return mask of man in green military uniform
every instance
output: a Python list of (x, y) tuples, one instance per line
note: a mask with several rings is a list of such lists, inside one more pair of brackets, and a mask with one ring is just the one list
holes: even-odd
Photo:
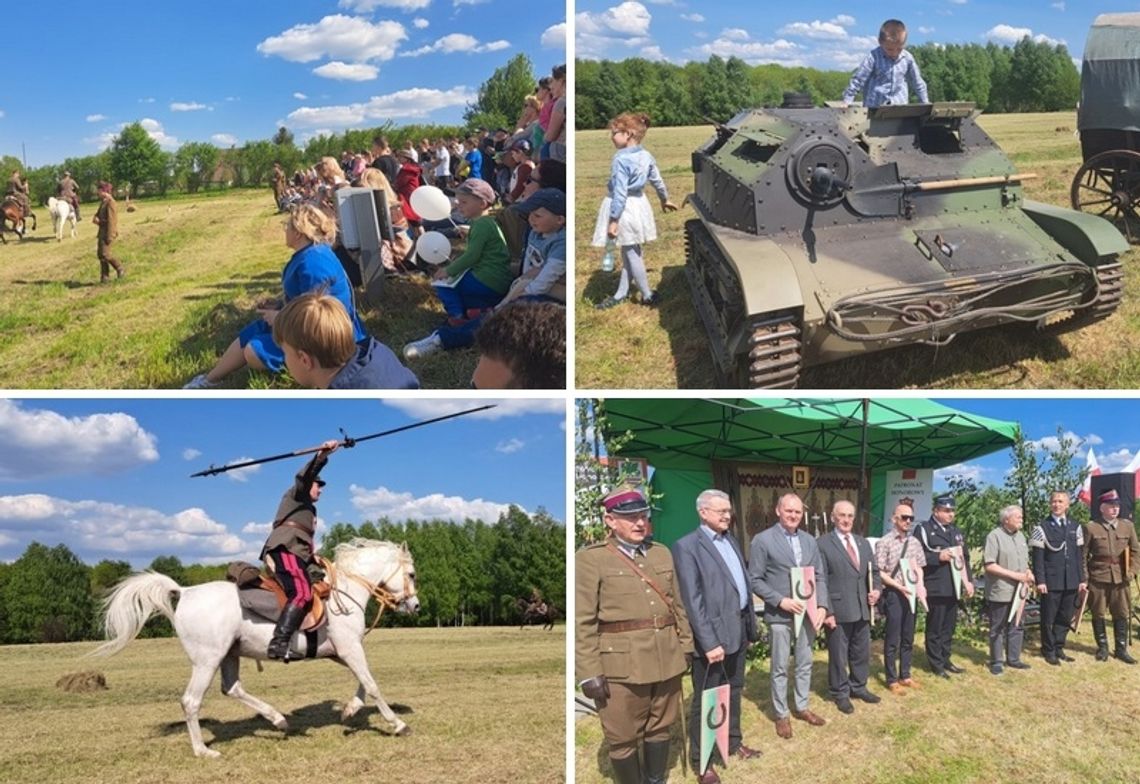
[[(674, 580), (674, 563), (668, 547), (650, 542), (649, 504), (640, 490), (624, 485), (603, 499), (604, 521), (610, 533), (605, 542), (582, 548), (576, 555), (575, 668), (583, 693), (596, 701), (617, 784), (665, 784), (668, 767), (671, 729), (681, 710), (681, 678), (694, 647), (687, 617)], [(639, 740), (644, 744), (644, 779), (638, 753)]]
[(1128, 627), (1131, 607), (1129, 582), (1136, 573), (1140, 556), (1140, 546), (1133, 521), (1119, 517), (1121, 502), (1117, 490), (1109, 490), (1099, 495), (1100, 515), (1085, 527), (1085, 553), (1089, 584), (1089, 601), (1095, 638), (1098, 646), (1096, 657), (1097, 661), (1108, 661), (1108, 651), (1105, 612), (1107, 606), (1113, 620), (1115, 643), (1114, 657), (1128, 664), (1135, 664), (1136, 660), (1128, 653)]

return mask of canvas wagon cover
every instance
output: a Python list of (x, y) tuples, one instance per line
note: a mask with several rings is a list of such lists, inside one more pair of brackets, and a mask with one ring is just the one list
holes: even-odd
[(1078, 115), (1078, 130), (1099, 129), (1140, 130), (1140, 13), (1111, 13), (1098, 16), (1090, 29), (1086, 42), (1081, 71), (1081, 94)]

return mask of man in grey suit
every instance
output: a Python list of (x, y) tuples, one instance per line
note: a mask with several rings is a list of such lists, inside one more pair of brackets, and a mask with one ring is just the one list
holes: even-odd
[[(768, 625), (771, 644), (770, 682), (777, 734), (785, 740), (793, 736), (789, 713), (813, 726), (821, 726), (826, 722), (808, 708), (812, 661), (812, 643), (826, 616), (829, 601), (822, 561), (814, 538), (798, 530), (803, 518), (803, 503), (796, 494), (786, 494), (779, 499), (776, 508), (778, 523), (753, 537), (750, 549), (749, 571), (752, 591), (765, 601), (764, 622)], [(798, 637), (793, 640), (793, 614), (806, 613), (807, 602), (791, 596), (791, 567), (814, 566), (816, 578), (815, 594), (818, 606), (814, 618), (804, 617)], [(788, 658), (795, 647), (794, 711), (790, 712), (787, 704)]]
[(820, 537), (818, 543), (825, 570), (831, 611), (823, 623), (829, 629), (828, 640), (829, 663), (828, 670), (829, 696), (835, 701), (840, 711), (848, 715), (854, 711), (851, 697), (873, 704), (882, 700), (868, 690), (870, 650), (870, 609), (878, 600), (882, 587), (881, 577), (870, 546), (865, 538), (854, 533), (855, 507), (848, 501), (838, 501), (833, 507), (830, 517), (835, 530)]
[(757, 639), (756, 621), (742, 555), (733, 535), (729, 533), (732, 511), (729, 495), (719, 490), (709, 489), (699, 494), (696, 504), (701, 525), (672, 546), (677, 581), (693, 633), (695, 653), (692, 669), (693, 688), (690, 711), (689, 755), (700, 784), (718, 784), (721, 780), (710, 762), (707, 772), (699, 770), (700, 750), (701, 695), (704, 689), (728, 683), (730, 687), (728, 754), (744, 760), (759, 756), (760, 752), (743, 744), (740, 715), (745, 672), (745, 652), (749, 644)]

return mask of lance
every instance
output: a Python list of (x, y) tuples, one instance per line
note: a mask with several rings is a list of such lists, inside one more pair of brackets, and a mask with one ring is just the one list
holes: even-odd
[[(489, 409), (496, 405), (490, 404), (421, 421), (384, 431), (356, 438), (350, 437), (342, 430), (343, 440), (339, 442), (340, 447), (351, 448), (362, 442), (386, 436)], [(203, 476), (211, 476), (235, 469), (266, 463), (317, 452), (322, 447), (316, 446), (263, 458), (254, 459), (216, 467), (211, 465), (208, 469), (192, 474), (191, 478)]]

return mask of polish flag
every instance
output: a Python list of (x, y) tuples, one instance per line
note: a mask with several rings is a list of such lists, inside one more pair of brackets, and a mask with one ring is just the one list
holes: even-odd
[(1087, 453), (1086, 464), (1088, 471), (1078, 495), (1078, 500), (1091, 508), (1091, 477), (1101, 475), (1101, 471), (1091, 446)]
[(1122, 471), (1125, 473), (1133, 473), (1135, 477), (1134, 494), (1135, 498), (1140, 491), (1140, 467), (1140, 451), (1139, 449), (1131, 461)]

